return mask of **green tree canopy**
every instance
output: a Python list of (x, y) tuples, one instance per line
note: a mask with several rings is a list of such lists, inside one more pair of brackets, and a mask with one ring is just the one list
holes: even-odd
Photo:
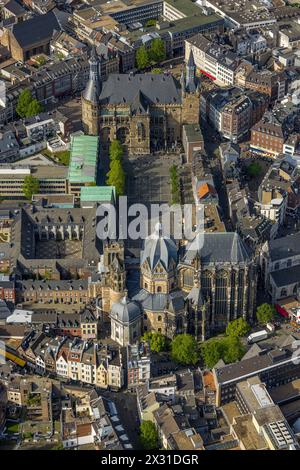
[(241, 360), (241, 359), (245, 353), (245, 350), (239, 338), (234, 336), (230, 336), (228, 337), (223, 339), (222, 344), (223, 342), (222, 347), (224, 348), (224, 352), (223, 359), (226, 364), (232, 363)]
[(117, 196), (124, 195), (125, 191), (125, 173), (122, 164), (123, 163), (119, 160), (112, 160), (110, 164), (110, 169), (107, 175), (106, 183), (109, 185), (115, 186)]
[(258, 307), (256, 311), (256, 315), (257, 319), (260, 324), (265, 324), (269, 322), (273, 319), (275, 314), (275, 307), (267, 303), (263, 303)]
[(150, 61), (148, 52), (145, 46), (144, 45), (140, 47), (139, 47), (136, 52), (136, 65), (139, 70), (143, 69), (149, 66), (150, 65)]
[(124, 150), (122, 145), (119, 140), (115, 139), (110, 143), (109, 150), (109, 156), (111, 161), (114, 160), (121, 160), (123, 155)]
[(260, 175), (262, 171), (262, 168), (259, 162), (255, 161), (248, 166), (247, 171), (248, 175), (252, 178), (254, 178)]
[(230, 322), (229, 323), (226, 329), (226, 333), (228, 336), (235, 337), (240, 337), (244, 336), (249, 332), (250, 328), (249, 324), (246, 321), (243, 317), (241, 317), (237, 319)]
[(168, 346), (168, 342), (167, 338), (160, 333), (158, 332), (146, 332), (143, 336), (142, 340), (147, 341), (149, 341), (151, 351), (158, 352), (158, 353), (167, 350)]
[(235, 336), (229, 336), (221, 339), (216, 338), (206, 341), (201, 345), (201, 355), (205, 364), (209, 368), (213, 368), (221, 358), (226, 364), (234, 362), (241, 359), (245, 352), (244, 348), (239, 338)]
[(31, 175), (25, 176), (24, 183), (22, 189), (23, 193), (27, 200), (28, 198), (30, 201), (33, 195), (38, 193), (39, 191), (39, 180)]
[(33, 97), (31, 92), (29, 89), (25, 89), (20, 93), (17, 104), (16, 109), (17, 114), (22, 118), (29, 117), (33, 116), (42, 112), (43, 108), (40, 102), (34, 98)]
[(149, 50), (149, 53), (150, 61), (157, 63), (162, 62), (166, 57), (165, 43), (164, 42), (161, 38), (157, 38), (152, 41), (151, 46)]
[(178, 334), (173, 340), (171, 344), (171, 353), (172, 359), (179, 363), (186, 365), (194, 365), (198, 362), (199, 354), (198, 345), (194, 337), (188, 334)]
[(207, 341), (206, 341), (201, 344), (201, 355), (205, 364), (207, 368), (213, 368), (216, 363), (222, 358), (224, 350), (223, 344), (220, 340), (216, 339), (212, 339)]
[(157, 22), (157, 20), (155, 19), (150, 19), (146, 21), (145, 26), (148, 27), (155, 26)]
[(144, 421), (141, 423), (140, 430), (140, 440), (142, 447), (146, 450), (158, 449), (158, 433), (154, 424), (152, 421)]
[(20, 93), (17, 104), (16, 109), (17, 114), (22, 118), (26, 117), (27, 111), (29, 106), (33, 99), (33, 97), (29, 89), (25, 89)]
[(27, 111), (26, 117), (31, 117), (36, 115), (42, 112), (43, 110), (43, 108), (41, 104), (38, 100), (34, 99), (33, 99), (29, 105)]

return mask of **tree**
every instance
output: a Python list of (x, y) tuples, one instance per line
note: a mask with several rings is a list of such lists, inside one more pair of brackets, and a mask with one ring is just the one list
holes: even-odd
[(157, 21), (156, 19), (149, 19), (145, 24), (146, 27), (151, 27), (156, 25)]
[(109, 156), (111, 161), (114, 160), (121, 160), (123, 155), (124, 150), (122, 145), (119, 140), (115, 139), (110, 143), (109, 150)]
[(229, 323), (226, 329), (226, 334), (231, 337), (240, 337), (244, 336), (249, 332), (250, 328), (249, 324), (246, 321), (243, 317), (241, 317), (237, 319), (230, 322)]
[(245, 353), (245, 350), (239, 338), (234, 336), (230, 336), (228, 337), (223, 339), (222, 344), (223, 342), (222, 346), (224, 349), (224, 353), (223, 357), (224, 361), (226, 364), (235, 362), (241, 360), (241, 359)]
[(106, 181), (107, 185), (115, 186), (117, 196), (123, 195), (125, 192), (125, 173), (122, 164), (123, 163), (119, 160), (112, 160), (110, 164), (110, 169), (107, 175), (107, 177)]
[(160, 74), (162, 73), (162, 69), (157, 67), (155, 67), (151, 70), (151, 74)]
[(42, 112), (43, 108), (41, 104), (38, 100), (34, 99), (33, 99), (29, 105), (27, 110), (26, 117), (31, 117), (36, 115)]
[(142, 447), (146, 450), (158, 449), (158, 433), (154, 424), (152, 421), (144, 421), (141, 423), (140, 430), (140, 440)]
[(266, 303), (263, 303), (258, 307), (256, 311), (256, 315), (257, 319), (260, 324), (265, 324), (269, 322), (273, 319), (275, 314), (275, 310), (274, 306), (271, 305)]
[(25, 89), (20, 93), (17, 104), (16, 109), (17, 114), (22, 118), (26, 117), (28, 108), (33, 99), (32, 95), (29, 89)]
[(23, 185), (22, 190), (25, 197), (30, 200), (35, 193), (36, 195), (39, 191), (39, 180), (31, 175), (27, 175), (29, 176), (25, 176)]
[(248, 166), (247, 171), (248, 175), (252, 178), (254, 178), (260, 175), (261, 171), (262, 171), (262, 167), (261, 166), (258, 162), (254, 161)]
[(136, 65), (139, 70), (143, 69), (149, 66), (150, 65), (150, 61), (148, 52), (145, 46), (144, 45), (140, 47), (139, 47), (136, 52)]
[(149, 55), (150, 61), (157, 63), (162, 62), (166, 57), (165, 43), (164, 42), (161, 38), (157, 38), (152, 41), (151, 46), (149, 51)]
[(209, 368), (213, 368), (217, 363), (222, 358), (226, 364), (234, 362), (241, 359), (245, 353), (244, 348), (239, 338), (235, 336), (229, 336), (224, 338), (218, 339), (212, 339), (204, 342), (201, 346), (201, 355), (205, 364)]
[(222, 341), (221, 341), (217, 339), (210, 339), (212, 340), (205, 341), (201, 346), (201, 355), (206, 367), (211, 368), (213, 368), (218, 361), (222, 358), (224, 350)]
[(45, 56), (41, 56), (43, 55), (36, 57), (35, 60), (38, 64), (40, 66), (44, 65), (46, 64), (46, 60)]
[(41, 104), (37, 99), (33, 98), (31, 91), (29, 89), (25, 89), (20, 93), (17, 104), (16, 109), (17, 114), (22, 118), (29, 117), (33, 116), (42, 112), (43, 108)]
[(174, 360), (179, 363), (186, 365), (194, 365), (198, 362), (199, 356), (198, 344), (195, 339), (191, 335), (187, 334), (178, 334), (173, 340), (171, 344), (171, 355)]
[(64, 450), (63, 444), (62, 443), (58, 443), (53, 447), (50, 449), (53, 451), (60, 451)]
[(168, 343), (167, 338), (160, 333), (158, 332), (146, 332), (143, 337), (142, 339), (145, 341), (149, 341), (151, 351), (157, 352), (158, 353), (166, 350), (168, 346)]

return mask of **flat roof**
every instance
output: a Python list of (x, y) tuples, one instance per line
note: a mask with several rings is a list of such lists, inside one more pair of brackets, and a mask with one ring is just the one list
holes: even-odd
[(83, 202), (111, 202), (115, 200), (115, 187), (113, 186), (92, 186), (88, 187), (81, 187), (80, 200)]
[(74, 135), (71, 139), (71, 143), (70, 148), (71, 152), (69, 170), (69, 179), (70, 183), (94, 183), (96, 180), (97, 165), (98, 157), (98, 136), (78, 135)]

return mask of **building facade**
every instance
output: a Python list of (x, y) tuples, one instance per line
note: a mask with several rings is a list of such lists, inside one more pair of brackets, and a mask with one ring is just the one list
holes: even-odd
[(86, 132), (93, 135), (100, 135), (100, 140), (103, 150), (107, 150), (110, 142), (114, 139), (118, 139), (128, 150), (129, 154), (148, 154), (153, 150), (175, 146), (181, 140), (182, 124), (199, 124), (199, 95), (196, 81), (194, 60), (192, 54), (188, 63), (186, 79), (182, 78), (180, 86), (171, 75), (165, 74), (145, 75), (135, 74), (113, 74), (109, 76), (107, 81), (102, 83), (99, 77), (99, 66), (97, 55), (93, 53), (90, 60), (90, 79), (82, 97), (82, 119)]

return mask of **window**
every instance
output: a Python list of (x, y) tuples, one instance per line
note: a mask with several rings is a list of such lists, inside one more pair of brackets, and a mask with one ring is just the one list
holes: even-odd
[(157, 292), (162, 292), (162, 287), (161, 286), (157, 286)]
[(160, 316), (158, 316), (158, 321), (162, 321), (162, 317)]

